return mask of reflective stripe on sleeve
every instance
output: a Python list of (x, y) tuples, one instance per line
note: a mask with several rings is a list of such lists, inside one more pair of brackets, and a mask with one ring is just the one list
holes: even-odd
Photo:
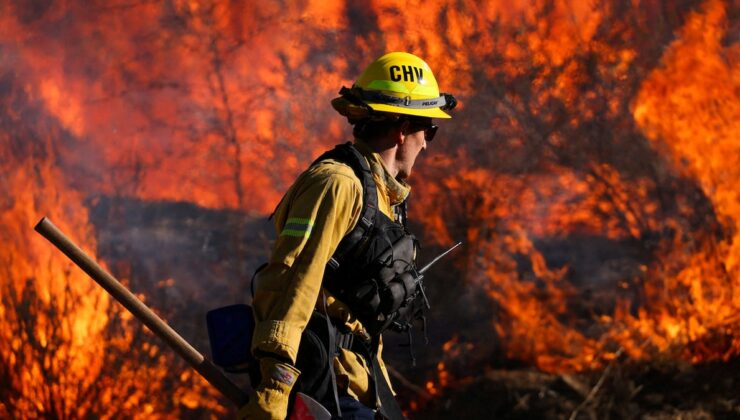
[(313, 226), (313, 223), (311, 219), (303, 218), (289, 218), (286, 223), (280, 235), (281, 236), (303, 237), (307, 237), (309, 236)]

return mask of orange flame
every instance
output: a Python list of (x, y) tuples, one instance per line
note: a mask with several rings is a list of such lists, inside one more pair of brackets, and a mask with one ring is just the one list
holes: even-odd
[(720, 1), (710, 0), (690, 16), (679, 37), (665, 54), (661, 65), (643, 84), (634, 106), (634, 116), (655, 146), (671, 155), (677, 169), (687, 176), (697, 179), (704, 193), (711, 201), (726, 234), (720, 239), (708, 235), (696, 238), (688, 249), (679, 237), (661, 249), (663, 261), (672, 261), (673, 265), (652, 268), (654, 276), (665, 280), (646, 286), (646, 293), (656, 305), (650, 306), (656, 316), (640, 319), (635, 326), (644, 334), (666, 338), (658, 344), (662, 351), (676, 345), (685, 346), (684, 356), (695, 362), (718, 357), (727, 358), (740, 353), (740, 315), (740, 295), (735, 291), (740, 290), (740, 232), (736, 229), (740, 224), (740, 107), (740, 45), (722, 46), (728, 22), (726, 4)]
[[(158, 418), (176, 415), (183, 408), (206, 408), (217, 414), (226, 412), (218, 403), (214, 391), (205, 381), (186, 372), (179, 378), (170, 378), (173, 369), (183, 369), (183, 363), (177, 360), (172, 352), (161, 350), (154, 337), (117, 304), (112, 303), (108, 295), (31, 228), (42, 215), (49, 215), (65, 232), (71, 232), (89, 254), (94, 255), (96, 246), (81, 193), (68, 187), (66, 178), (53, 162), (54, 141), (63, 136), (58, 124), (71, 131), (78, 119), (55, 114), (66, 112), (66, 104), (54, 109), (55, 101), (50, 112), (59, 119), (38, 120), (34, 130), (23, 132), (19, 115), (9, 111), (0, 123), (5, 128), (0, 135), (1, 174), (0, 187), (7, 192), (0, 208), (0, 235), (3, 239), (0, 255), (4, 279), (0, 301), (0, 386), (4, 390), (0, 399), (0, 416), (26, 418), (147, 417)], [(9, 90), (0, 104), (2, 110), (13, 110), (9, 105), (23, 100), (30, 93), (39, 93), (46, 100), (58, 93), (51, 84), (42, 84), (37, 92)], [(174, 396), (166, 398), (159, 396), (168, 382), (173, 383)]]
[[(171, 1), (93, 5), (82, 2), (13, 3), (0, 16), (0, 92), (12, 91), (2, 101), (1, 181), (12, 194), (0, 206), (3, 237), (12, 240), (1, 251), (13, 289), (0, 307), (6, 346), (0, 348), (21, 399), (12, 403), (23, 413), (104, 414), (114, 401), (111, 364), (135, 390), (114, 409), (132, 415), (137, 405), (154, 418), (175, 409), (155, 397), (171, 360), (130, 325), (131, 320), (27, 230), (45, 212), (95, 251), (83, 200), (96, 195), (123, 196), (144, 200), (188, 201), (207, 208), (231, 208), (262, 215), (270, 212), (294, 177), (319, 153), (350, 134), (327, 104), (370, 58), (394, 49), (418, 53), (428, 61), (443, 87), (463, 98), (446, 143), (430, 145), (431, 158), (421, 163), (411, 213), (426, 226), (425, 239), (442, 244), (464, 238), (469, 249), (461, 264), (467, 286), (483, 290), (497, 313), (490, 326), (506, 356), (551, 371), (592, 369), (615, 357), (620, 347), (632, 358), (675, 357), (695, 362), (736, 357), (740, 351), (739, 217), (738, 44), (728, 42), (728, 3), (710, 0), (685, 17), (678, 11), (660, 22), (686, 19), (656, 69), (645, 76), (653, 51), (642, 51), (635, 32), (660, 37), (649, 18), (671, 7), (652, 1), (633, 1), (630, 7), (647, 12), (632, 15), (619, 3), (539, 0), (528, 2), (429, 1), (422, 3), (382, 0), (359, 6), (352, 2), (308, 2), (252, 7), (245, 2)], [(553, 261), (542, 240), (599, 241), (639, 244), (639, 265), (632, 271), (604, 264), (585, 284), (573, 284), (573, 261)], [(56, 407), (42, 398), (45, 372), (62, 366), (78, 368), (88, 376), (70, 376), (60, 387), (78, 381), (101, 392), (98, 402), (83, 402), (67, 392)], [(456, 350), (473, 344), (456, 337), (444, 345), (445, 356), (432, 369), (426, 391), (435, 395), (462, 379), (455, 377)], [(189, 373), (182, 373), (174, 389), (176, 406), (222, 410)], [(4, 326), (16, 325), (21, 298), (38, 303), (20, 315), (38, 320), (38, 328), (20, 339)], [(610, 305), (591, 309), (586, 289), (607, 278)], [(63, 337), (58, 358), (20, 359), (32, 345), (45, 346)], [(112, 357), (139, 342), (144, 367)], [(51, 314), (59, 301), (76, 301), (58, 328)]]
[[(462, 163), (475, 160), (461, 152), (455, 158), (439, 157), (428, 168), (429, 177), (442, 179), (439, 185), (420, 184), (417, 206), (440, 210), (423, 218), (437, 243), (450, 243), (463, 232), (472, 250), (464, 266), (468, 281), (483, 287), (499, 308), (493, 326), (509, 358), (531, 362), (544, 371), (577, 371), (599, 368), (619, 354), (620, 347), (631, 359), (680, 358), (696, 363), (711, 360), (727, 360), (740, 354), (740, 301), (737, 294), (740, 278), (737, 268), (738, 183), (740, 176), (738, 73), (733, 65), (738, 60), (738, 45), (722, 46), (727, 27), (726, 6), (722, 1), (707, 1), (700, 11), (689, 14), (679, 37), (666, 52), (661, 66), (644, 81), (634, 103), (634, 118), (659, 152), (673, 155), (672, 163), (683, 176), (697, 180), (711, 202), (719, 223), (705, 214), (706, 225), (695, 225), (698, 209), (690, 202), (680, 201), (677, 215), (667, 214), (658, 198), (661, 179), (626, 175), (608, 164), (587, 164), (584, 170), (548, 165), (542, 173), (509, 175), (485, 168), (466, 169)], [(648, 232), (657, 232), (658, 244), (636, 273), (625, 272), (616, 279), (612, 314), (594, 312), (587, 321), (574, 315), (573, 306), (589, 306), (588, 298), (569, 281), (569, 265), (551, 266), (534, 241), (538, 238), (554, 238), (581, 235), (601, 237), (617, 241), (644, 241)], [(551, 93), (571, 103), (582, 70), (576, 66), (561, 73), (560, 83)], [(635, 51), (612, 49), (616, 72), (625, 72), (635, 57)], [(428, 392), (437, 394), (449, 381), (448, 374), (439, 374), (426, 384)], [(608, 103), (607, 112), (619, 112), (618, 101)], [(594, 115), (585, 108), (581, 115)], [(448, 372), (445, 363), (438, 370)]]

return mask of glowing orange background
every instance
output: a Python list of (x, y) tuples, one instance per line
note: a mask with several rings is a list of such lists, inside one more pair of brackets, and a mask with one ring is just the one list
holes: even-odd
[[(2, 371), (16, 394), (0, 400), (0, 416), (66, 413), (71, 416), (128, 414), (167, 417), (196, 408), (215, 414), (227, 412), (210, 388), (187, 371), (167, 381), (172, 356), (140, 331), (132, 320), (30, 229), (36, 221), (47, 214), (94, 255), (97, 245), (84, 200), (104, 196), (128, 197), (143, 201), (185, 201), (207, 209), (234, 209), (251, 216), (268, 215), (297, 174), (323, 150), (350, 137), (350, 128), (328, 105), (341, 85), (350, 85), (363, 66), (386, 51), (405, 50), (427, 59), (442, 87), (462, 100), (453, 120), (443, 127), (416, 171), (411, 215), (430, 247), (465, 240), (466, 253), (456, 259), (459, 286), (484, 291), (498, 315), (488, 322), (504, 353), (546, 371), (576, 371), (601, 367), (620, 350), (634, 360), (667, 357), (697, 362), (735, 358), (740, 351), (740, 95), (739, 48), (732, 1), (710, 0), (677, 5), (672, 1), (590, 2), (574, 1), (371, 1), (362, 6), (341, 0), (270, 3), (192, 1), (163, 2), (6, 2), (0, 6), (0, 185), (6, 194), (0, 201), (0, 259), (5, 287), (0, 309)], [(587, 319), (574, 315), (574, 302), (584, 302), (583, 290), (571, 281), (573, 263), (553, 263), (540, 241), (582, 237), (643, 245), (647, 255), (637, 271), (615, 279), (614, 306)], [(442, 393), (451, 379), (443, 360), (428, 375), (427, 390)], [(112, 370), (106, 353), (125, 359), (122, 350), (139, 344), (137, 357)], [(467, 345), (455, 335), (440, 349), (449, 359)], [(125, 401), (116, 401), (114, 389), (125, 384), (140, 388)], [(18, 329), (33, 314), (33, 329)], [(158, 393), (175, 395), (164, 403)], [(105, 332), (118, 325), (118, 336)]]

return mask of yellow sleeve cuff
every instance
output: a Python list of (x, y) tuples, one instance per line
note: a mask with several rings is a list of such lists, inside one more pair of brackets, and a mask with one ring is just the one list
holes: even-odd
[(253, 337), (252, 348), (252, 353), (263, 352), (271, 353), (288, 359), (294, 364), (296, 360), (302, 332), (305, 327), (301, 327), (293, 323), (277, 320), (266, 320), (255, 325), (255, 329)]

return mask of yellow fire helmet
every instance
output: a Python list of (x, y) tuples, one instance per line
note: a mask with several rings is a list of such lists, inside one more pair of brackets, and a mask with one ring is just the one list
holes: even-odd
[(342, 87), (339, 93), (341, 96), (332, 100), (332, 106), (352, 123), (375, 117), (382, 118), (392, 114), (397, 114), (436, 118), (452, 118), (444, 111), (453, 109), (458, 102), (451, 94), (439, 92), (438, 84), (428, 64), (420, 58), (412, 54), (403, 52), (391, 52), (382, 56), (368, 66), (351, 88)]

